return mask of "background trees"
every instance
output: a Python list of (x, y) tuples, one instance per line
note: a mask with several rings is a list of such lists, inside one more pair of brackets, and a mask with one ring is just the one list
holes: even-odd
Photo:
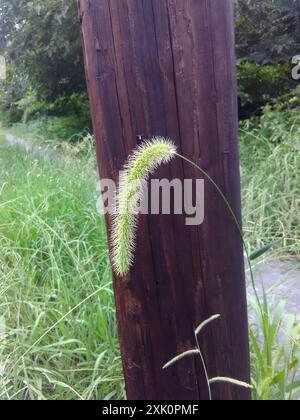
[(23, 0), (4, 0), (0, 7), (0, 53), (5, 55), (8, 66), (8, 78), (3, 84), (0, 92), (2, 108), (9, 112), (9, 119), (15, 121), (21, 118), (25, 114), (27, 118), (36, 113), (67, 113), (82, 104), (85, 113), (87, 102), (79, 24), (77, 13), (76, 0), (42, 0), (35, 0), (31, 1)]
[(239, 93), (241, 116), (248, 117), (261, 112), (261, 108), (268, 103), (272, 103), (295, 88), (296, 82), (291, 79), (291, 59), (300, 49), (300, 3), (295, 0), (236, 0), (236, 41), (238, 61)]
[[(76, 4), (76, 0), (2, 0), (0, 7), (0, 54), (5, 54), (8, 65), (8, 76), (5, 83), (1, 82), (0, 101), (1, 112), (7, 114), (7, 119), (13, 122), (25, 117), (26, 119), (38, 114), (68, 114), (74, 111), (82, 120), (83, 125), (89, 125), (88, 109), (79, 26)], [(295, 0), (236, 0), (236, 31), (239, 85), (239, 93), (241, 117), (246, 117), (260, 113), (263, 106), (290, 92), (296, 84), (291, 77), (291, 58), (300, 51), (300, 2)]]
[(237, 49), (238, 57), (249, 60), (258, 64), (283, 63), (289, 61), (294, 52), (300, 45), (300, 2), (296, 0), (236, 0), (236, 30)]
[(1, 30), (1, 36), (0, 47), (5, 50), (9, 63), (14, 65), (19, 72), (25, 72), (28, 77), (28, 88), (30, 84), (43, 99), (54, 100), (61, 94), (76, 92), (85, 89), (82, 52), (76, 6), (76, 0), (69, 0), (65, 1), (59, 0), (44, 1), (38, 0), (31, 1), (21, 0), (4, 1), (0, 8)]

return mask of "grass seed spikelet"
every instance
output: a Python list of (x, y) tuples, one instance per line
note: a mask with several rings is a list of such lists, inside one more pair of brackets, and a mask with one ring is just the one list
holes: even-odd
[(112, 230), (112, 262), (115, 273), (120, 276), (127, 274), (132, 263), (135, 247), (135, 238), (138, 215), (136, 209), (137, 205), (141, 199), (143, 191), (142, 186), (143, 182), (147, 181), (149, 177), (160, 165), (168, 163), (176, 154), (176, 147), (170, 140), (160, 137), (156, 137), (144, 142), (136, 149), (128, 160), (120, 177), (120, 183), (117, 191), (115, 203), (115, 213), (113, 217)]

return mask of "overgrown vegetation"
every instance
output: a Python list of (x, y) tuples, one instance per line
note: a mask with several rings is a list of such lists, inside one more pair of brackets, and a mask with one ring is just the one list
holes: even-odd
[(0, 146), (0, 274), (1, 278), (0, 289), (0, 395), (2, 399), (99, 399), (124, 397), (122, 376), (116, 331), (113, 296), (104, 222), (96, 212), (95, 197), (97, 175), (95, 169), (94, 154), (85, 151), (84, 159), (67, 150), (67, 154), (47, 157), (47, 153), (28, 152), (6, 145), (1, 141)]
[(287, 254), (300, 256), (300, 240), (299, 236), (300, 224), (300, 140), (300, 119), (297, 111), (280, 112), (267, 107), (261, 119), (255, 118), (242, 123), (240, 128), (241, 142), (242, 175), (244, 210), (244, 227), (247, 241), (252, 249), (259, 248), (267, 243), (277, 240), (276, 252), (280, 255)]
[(251, 310), (254, 312), (255, 320), (250, 327), (250, 342), (253, 392), (252, 394), (253, 400), (297, 400), (300, 396), (300, 381), (296, 378), (299, 376), (300, 356), (300, 328), (296, 315), (285, 313), (285, 301), (280, 301), (274, 308), (269, 304), (266, 293), (263, 298), (263, 313), (255, 300), (250, 300), (251, 304)]
[[(261, 248), (267, 243), (275, 244), (273, 252), (268, 257), (273, 258), (278, 258), (294, 256), (299, 260), (300, 252), (300, 204), (299, 200), (300, 192), (300, 121), (298, 113), (294, 106), (299, 100), (299, 94), (296, 92), (274, 107), (267, 106), (261, 118), (256, 117), (241, 123), (240, 129), (241, 145), (243, 208), (244, 212), (244, 230), (247, 243), (250, 249)], [(285, 313), (285, 301), (278, 302), (274, 308), (268, 301), (268, 296), (264, 293), (263, 300), (263, 314), (256, 301), (251, 299), (251, 311), (254, 315), (255, 321), (251, 322), (250, 333), (253, 391), (253, 399), (258, 400), (277, 400), (298, 399), (300, 395), (299, 369), (300, 363), (300, 331), (298, 314)]]

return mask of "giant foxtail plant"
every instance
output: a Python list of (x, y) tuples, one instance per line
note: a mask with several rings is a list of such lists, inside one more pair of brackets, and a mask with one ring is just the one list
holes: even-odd
[(255, 286), (253, 273), (249, 254), (246, 245), (244, 241), (242, 229), (236, 216), (229, 202), (220, 188), (205, 170), (189, 159), (177, 153), (175, 144), (169, 139), (161, 137), (156, 137), (146, 141), (135, 150), (124, 166), (116, 196), (115, 209), (112, 227), (112, 262), (114, 271), (117, 275), (122, 276), (127, 274), (133, 261), (135, 246), (135, 239), (138, 217), (136, 210), (136, 206), (142, 197), (142, 182), (147, 181), (150, 175), (161, 165), (170, 162), (173, 158), (178, 157), (194, 167), (211, 183), (223, 201), (231, 215), (234, 223), (237, 228), (246, 252), (249, 266), (253, 289), (260, 307), (261, 306)]
[[(127, 274), (133, 262), (135, 247), (135, 240), (138, 218), (137, 206), (143, 195), (142, 182), (146, 182), (151, 174), (161, 165), (169, 163), (173, 158), (178, 157), (194, 167), (212, 184), (224, 203), (231, 215), (234, 223), (237, 228), (245, 249), (250, 269), (251, 280), (259, 307), (263, 313), (259, 298), (256, 291), (253, 273), (249, 255), (244, 240), (241, 226), (229, 202), (220, 188), (205, 170), (189, 159), (177, 153), (176, 147), (171, 140), (160, 137), (157, 137), (150, 140), (146, 141), (135, 150), (126, 163), (123, 170), (116, 196), (115, 209), (112, 226), (112, 262), (115, 273), (119, 276), (123, 276)], [(183, 358), (191, 354), (198, 354), (205, 370), (210, 400), (211, 398), (211, 385), (220, 382), (226, 382), (237, 386), (250, 387), (250, 385), (237, 380), (225, 377), (220, 377), (209, 379), (207, 374), (204, 360), (198, 343), (197, 336), (206, 325), (220, 316), (217, 315), (204, 322), (195, 331), (195, 336), (197, 344), (197, 348), (188, 351), (176, 357), (164, 366), (165, 369)]]

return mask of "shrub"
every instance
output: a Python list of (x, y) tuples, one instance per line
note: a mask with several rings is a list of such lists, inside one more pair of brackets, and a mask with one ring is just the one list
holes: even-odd
[(291, 70), (289, 65), (284, 64), (264, 65), (256, 64), (246, 61), (238, 61), (238, 91), (240, 103), (240, 113), (242, 118), (246, 118), (254, 114), (260, 114), (263, 107), (267, 104), (275, 104), (276, 100), (285, 94), (289, 93), (295, 85), (290, 75)]

